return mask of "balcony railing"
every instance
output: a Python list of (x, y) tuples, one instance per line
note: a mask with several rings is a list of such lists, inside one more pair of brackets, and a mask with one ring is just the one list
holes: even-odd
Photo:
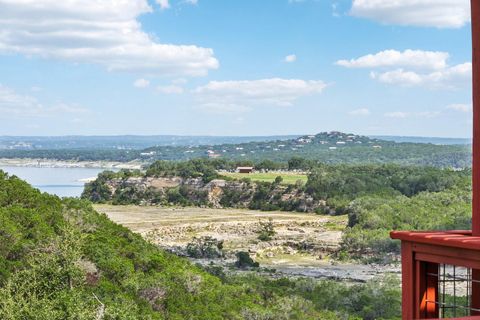
[(403, 319), (443, 319), (447, 318), (466, 319), (480, 319), (480, 237), (472, 236), (471, 231), (449, 231), (447, 232), (391, 232), (391, 238), (402, 240), (402, 309)]

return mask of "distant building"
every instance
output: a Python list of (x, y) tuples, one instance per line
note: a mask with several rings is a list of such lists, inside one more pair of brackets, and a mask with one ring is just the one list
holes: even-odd
[(208, 156), (210, 159), (215, 159), (221, 157), (221, 155), (217, 153), (209, 153)]
[(236, 171), (239, 173), (246, 174), (252, 173), (254, 171), (254, 167), (237, 167)]
[(142, 156), (152, 156), (156, 154), (156, 152), (154, 151), (150, 151), (152, 152), (143, 152), (139, 154)]
[(300, 138), (296, 140), (298, 141), (297, 142), (301, 143), (305, 143), (305, 144), (313, 142), (311, 141), (313, 140), (304, 138)]

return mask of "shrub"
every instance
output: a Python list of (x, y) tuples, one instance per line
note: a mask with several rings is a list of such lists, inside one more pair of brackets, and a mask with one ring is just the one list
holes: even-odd
[(235, 266), (238, 268), (243, 268), (241, 269), (248, 268), (255, 268), (259, 267), (259, 263), (254, 261), (250, 256), (248, 252), (241, 251), (236, 253), (237, 261), (235, 262)]
[(188, 256), (195, 258), (216, 258), (223, 257), (223, 240), (218, 240), (214, 238), (209, 236), (199, 238), (194, 238), (192, 242), (188, 243), (187, 248), (187, 252)]
[(258, 234), (258, 239), (262, 241), (270, 241), (276, 233), (275, 229), (274, 231), (274, 226), (272, 218), (271, 219), (270, 217), (268, 221), (259, 221), (259, 228), (257, 232)]

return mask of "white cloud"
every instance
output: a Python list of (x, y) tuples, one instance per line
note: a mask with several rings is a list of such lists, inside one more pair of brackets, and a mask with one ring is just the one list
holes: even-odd
[(332, 16), (335, 17), (340, 17), (341, 15), (338, 10), (339, 4), (335, 2), (331, 4), (332, 12)]
[(383, 83), (395, 85), (408, 86), (425, 86), (431, 88), (450, 88), (463, 87), (469, 84), (471, 80), (472, 67), (472, 63), (465, 63), (429, 73), (421, 73), (399, 69), (382, 73), (372, 72), (370, 73), (371, 78)]
[(198, 4), (198, 0), (185, 0), (185, 4), (186, 3), (193, 5), (197, 5)]
[(187, 83), (188, 81), (184, 78), (180, 78), (172, 80), (172, 84), (178, 85), (182, 85)]
[(406, 118), (411, 114), (404, 112), (397, 111), (395, 112), (391, 112), (385, 113), (385, 117), (392, 118)]
[(297, 60), (297, 56), (294, 54), (290, 54), (292, 55), (287, 55), (284, 60), (285, 62), (290, 63), (295, 62)]
[(210, 81), (207, 85), (199, 87), (194, 90), (198, 100), (203, 105), (215, 104), (220, 106), (224, 105), (231, 109), (235, 106), (241, 106), (247, 108), (260, 105), (265, 106), (291, 106), (298, 99), (302, 97), (315, 94), (319, 94), (325, 89), (326, 85), (323, 81), (272, 78), (272, 79), (251, 80), (241, 81)]
[(204, 112), (215, 114), (222, 114), (243, 113), (248, 112), (252, 110), (251, 108), (246, 106), (232, 103), (219, 103), (213, 102), (209, 103), (204, 103), (197, 106), (195, 108)]
[(169, 9), (170, 7), (169, 0), (156, 0), (157, 4), (159, 5), (161, 10)]
[(411, 117), (424, 118), (432, 118), (440, 116), (442, 113), (439, 111), (433, 111), (413, 112), (408, 112), (396, 111), (394, 112), (389, 112), (384, 114), (385, 117), (392, 118), (403, 119)]
[(468, 113), (472, 112), (472, 105), (470, 104), (453, 104), (446, 107), (447, 109), (461, 112)]
[(175, 85), (169, 85), (165, 86), (159, 86), (156, 88), (158, 92), (165, 94), (181, 94), (185, 91), (184, 90), (182, 87)]
[(422, 118), (434, 118), (439, 116), (443, 113), (439, 111), (425, 111), (423, 112), (418, 112), (414, 114), (416, 116)]
[(147, 80), (142, 78), (135, 80), (134, 85), (133, 83), (134, 87), (139, 88), (145, 88), (149, 86), (150, 84), (151, 83)]
[(146, 0), (94, 0), (90, 1), (74, 0), (63, 1), (53, 0), (0, 0), (0, 53), (7, 53), (70, 61), (76, 63), (89, 63), (103, 66), (111, 71), (126, 71), (146, 74), (202, 76), (219, 66), (212, 49), (189, 45), (162, 44), (143, 31), (137, 19), (140, 15), (153, 12)]
[(460, 28), (470, 21), (470, 0), (354, 0), (349, 14), (355, 16), (374, 20), (384, 24), (394, 25), (432, 27), (443, 28)]
[(387, 50), (379, 52), (375, 54), (369, 54), (356, 59), (346, 60), (340, 60), (336, 62), (337, 65), (350, 68), (368, 68), (391, 67), (409, 67), (413, 68), (438, 70), (446, 67), (449, 56), (448, 52), (440, 52), (416, 50), (411, 50), (409, 49), (402, 52), (395, 50)]
[(71, 105), (63, 103), (57, 103), (51, 106), (46, 107), (34, 97), (27, 95), (23, 95), (10, 88), (0, 84), (0, 116), (17, 117), (25, 118), (26, 117), (44, 117), (53, 116), (61, 114), (82, 114), (90, 112), (89, 110), (75, 105)]
[(463, 87), (469, 84), (471, 80), (472, 63), (468, 62), (450, 67), (447, 62), (449, 56), (448, 52), (413, 50), (409, 49), (402, 52), (395, 50), (386, 50), (373, 54), (369, 54), (355, 59), (345, 60), (338, 60), (335, 65), (351, 68), (364, 68), (379, 69), (382, 71), (371, 71), (369, 76), (373, 79), (383, 83), (395, 85), (408, 86), (423, 86), (433, 88), (450, 88)]
[(370, 115), (370, 110), (366, 108), (363, 108), (359, 109), (353, 110), (349, 112), (349, 115), (354, 116), (366, 116)]

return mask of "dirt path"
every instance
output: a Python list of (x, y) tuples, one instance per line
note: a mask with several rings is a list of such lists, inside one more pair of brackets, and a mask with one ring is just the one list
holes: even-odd
[[(171, 250), (182, 250), (196, 237), (209, 236), (219, 240), (223, 240), (225, 250), (230, 256), (239, 251), (248, 251), (254, 259), (260, 262), (261, 266), (273, 268), (285, 274), (321, 278), (338, 278), (359, 281), (364, 281), (374, 277), (386, 269), (375, 266), (344, 264), (340, 265), (329, 260), (329, 254), (337, 249), (341, 240), (342, 232), (346, 225), (346, 217), (336, 217), (276, 211), (270, 212), (236, 209), (182, 208), (174, 208), (131, 206), (96, 205), (95, 209), (106, 214), (114, 221), (127, 227), (133, 231), (137, 232), (163, 248)], [(258, 233), (259, 221), (267, 221), (271, 218), (276, 234), (271, 241), (264, 242), (258, 240)], [(395, 268), (389, 271), (397, 272)]]

